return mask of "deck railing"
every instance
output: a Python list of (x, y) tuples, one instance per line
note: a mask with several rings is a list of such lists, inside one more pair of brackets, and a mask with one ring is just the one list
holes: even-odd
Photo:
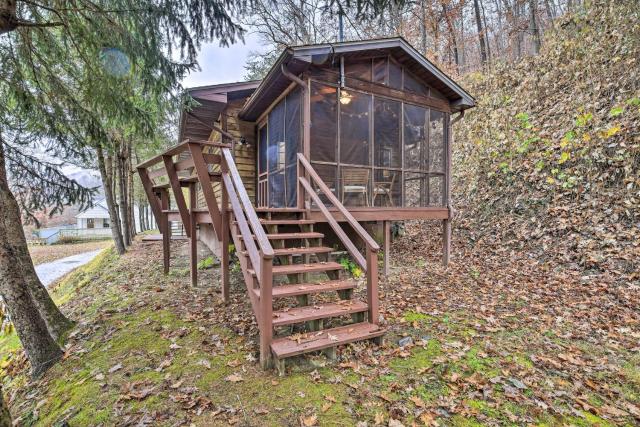
[[(298, 179), (303, 191), (298, 194), (301, 200), (305, 200), (305, 192), (317, 206), (337, 236), (358, 265), (366, 272), (367, 284), (368, 317), (370, 323), (379, 324), (378, 309), (378, 256), (379, 246), (326, 185), (303, 154), (298, 153)], [(365, 255), (363, 256), (321, 199), (320, 194), (324, 195), (327, 199), (342, 215), (346, 221), (363, 241), (366, 247)], [(312, 183), (316, 184), (317, 190), (313, 188)]]

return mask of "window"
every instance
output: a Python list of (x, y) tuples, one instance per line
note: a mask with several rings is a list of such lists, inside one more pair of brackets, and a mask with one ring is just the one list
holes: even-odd
[(87, 228), (89, 228), (91, 229), (95, 227), (94, 219), (92, 218), (88, 218), (87, 221)]
[(401, 168), (401, 148), (400, 144), (401, 138), (400, 132), (401, 114), (401, 103), (397, 101), (376, 98), (374, 104), (375, 113), (374, 122), (374, 133), (375, 151), (374, 164), (376, 167), (397, 168)]
[(428, 164), (426, 169), (432, 172), (444, 172), (444, 114), (438, 111), (431, 110), (430, 115), (429, 143)]
[(429, 111), (425, 108), (409, 104), (405, 104), (404, 109), (404, 124), (403, 128), (404, 134), (404, 169), (419, 170), (422, 164), (427, 164), (422, 161), (423, 149), (426, 145), (426, 135), (427, 131), (426, 124), (426, 118)]
[(286, 166), (285, 170), (286, 192), (286, 206), (293, 207), (296, 205), (297, 185), (297, 154), (300, 150), (301, 146), (301, 94), (300, 90), (295, 90), (286, 96), (285, 133), (285, 146), (286, 157), (285, 162)]
[(362, 60), (346, 60), (345, 67), (345, 73), (346, 77), (352, 77), (370, 81), (372, 80), (371, 72), (372, 63), (371, 59), (364, 59)]
[(340, 121), (346, 125), (340, 125), (340, 163), (359, 165), (370, 165), (370, 119), (371, 95), (359, 92), (341, 90), (340, 95)]
[(330, 162), (336, 162), (337, 140), (338, 131), (337, 124), (337, 115), (338, 109), (337, 88), (313, 82), (311, 86), (311, 145), (310, 150), (311, 160)]
[(110, 228), (109, 218), (108, 220), (108, 218), (104, 218), (103, 221), (103, 228)]

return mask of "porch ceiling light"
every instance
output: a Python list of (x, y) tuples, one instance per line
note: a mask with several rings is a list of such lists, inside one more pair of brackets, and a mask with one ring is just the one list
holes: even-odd
[(341, 90), (340, 92), (340, 96), (339, 100), (341, 104), (346, 105), (348, 105), (351, 101), (353, 97), (351, 94), (344, 90)]

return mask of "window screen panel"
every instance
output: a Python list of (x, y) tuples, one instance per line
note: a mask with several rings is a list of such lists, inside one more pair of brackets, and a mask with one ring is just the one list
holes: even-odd
[[(338, 169), (336, 165), (312, 163), (312, 166), (319, 176), (322, 181), (337, 198), (339, 194), (338, 189), (338, 180), (337, 171)], [(328, 206), (332, 206), (327, 197), (320, 191), (316, 182), (315, 181), (311, 183), (313, 187), (316, 192), (320, 197), (324, 204)]]
[(389, 77), (389, 87), (396, 89), (402, 89), (402, 78), (403, 72), (401, 67), (392, 60), (389, 60), (389, 71), (388, 69)]
[(374, 100), (374, 165), (378, 167), (392, 168), (401, 167), (401, 137), (400, 133), (401, 113), (401, 102), (378, 98)]
[(267, 172), (267, 149), (268, 151), (267, 142), (267, 126), (264, 126), (259, 129), (259, 137), (258, 135), (259, 145), (258, 149), (259, 151), (259, 173), (261, 174)]
[(370, 118), (371, 96), (360, 92), (342, 90), (340, 94), (341, 99), (340, 106), (340, 162), (349, 164), (364, 165), (370, 165)]
[(337, 142), (337, 117), (338, 109), (337, 88), (312, 82), (311, 87), (311, 143), (310, 152), (311, 160), (334, 162), (336, 161)]
[(340, 201), (346, 206), (371, 206), (371, 174), (372, 170), (370, 168), (347, 166), (341, 166), (340, 171)]
[(428, 110), (422, 107), (409, 104), (404, 104), (404, 123), (403, 127), (404, 135), (404, 169), (420, 169), (423, 164), (422, 160), (423, 152), (423, 147), (426, 147), (426, 119)]
[(439, 175), (433, 176), (433, 175), (429, 177), (429, 197), (428, 206), (436, 207), (440, 207), (445, 206), (444, 197), (444, 175)]
[(421, 82), (409, 72), (405, 70), (404, 75), (404, 90), (427, 96), (429, 95), (429, 89), (426, 85)]
[(268, 168), (270, 172), (284, 167), (284, 145), (285, 147), (284, 131), (285, 103), (282, 101), (277, 104), (269, 114), (268, 123), (268, 152), (267, 154)]
[(431, 110), (430, 115), (429, 144), (429, 152), (427, 169), (431, 172), (444, 172), (444, 160), (445, 153), (444, 146), (445, 148), (444, 139), (445, 135), (444, 128), (444, 113), (435, 110)]
[(376, 169), (374, 173), (374, 178), (372, 186), (372, 205), (380, 207), (397, 207), (401, 206), (402, 190), (402, 186), (401, 171), (381, 169)]
[(418, 207), (425, 206), (426, 202), (427, 174), (407, 172), (404, 175), (404, 203), (405, 207)]
[(284, 170), (279, 172), (270, 172), (268, 180), (269, 184), (269, 207), (275, 208), (279, 208), (284, 207), (285, 203), (285, 181)]
[(297, 167), (295, 163), (286, 167), (285, 171), (286, 189), (286, 203), (287, 207), (295, 207), (297, 203)]
[(345, 73), (346, 77), (351, 77), (369, 81), (373, 80), (371, 74), (372, 63), (371, 59), (355, 60), (345, 59)]
[(373, 58), (373, 82), (381, 84), (388, 84), (387, 72), (387, 68), (388, 60), (386, 56), (381, 58)]
[(296, 163), (297, 161), (297, 154), (301, 149), (301, 100), (302, 98), (300, 90), (293, 90), (286, 98), (285, 131), (285, 140), (286, 162), (287, 167)]

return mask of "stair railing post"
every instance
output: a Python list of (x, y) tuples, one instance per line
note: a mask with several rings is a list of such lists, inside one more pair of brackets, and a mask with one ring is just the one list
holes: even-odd
[(379, 324), (379, 312), (378, 289), (378, 251), (367, 244), (366, 249), (367, 277), (367, 291), (368, 313), (368, 319), (370, 323), (377, 325)]
[[(222, 193), (221, 198), (221, 220), (222, 224), (221, 247), (222, 256), (221, 263), (221, 275), (223, 299), (226, 304), (229, 300), (229, 289), (230, 285), (229, 270), (229, 248), (230, 226), (229, 198), (228, 193), (230, 191), (235, 191), (232, 189), (228, 189), (223, 178), (221, 180)], [(228, 175), (228, 166), (225, 157), (221, 154), (221, 174)]]
[(268, 369), (271, 365), (271, 343), (273, 335), (273, 317), (272, 294), (272, 281), (273, 277), (272, 272), (273, 262), (273, 258), (261, 255), (260, 295), (260, 314), (259, 319), (260, 325), (260, 362), (263, 369)]

